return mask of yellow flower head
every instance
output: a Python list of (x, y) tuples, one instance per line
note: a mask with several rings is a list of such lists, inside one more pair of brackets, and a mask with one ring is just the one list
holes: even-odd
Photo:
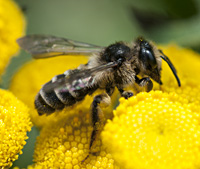
[(25, 20), (23, 15), (20, 9), (15, 3), (13, 0), (0, 0), (0, 52), (1, 50), (0, 58), (1, 62), (0, 63), (0, 75), (2, 74), (9, 61), (11, 57), (12, 56), (16, 54), (19, 49), (19, 48), (16, 42), (16, 39), (20, 37), (24, 34), (25, 24)]
[(167, 94), (160, 91), (153, 91), (149, 93), (141, 93), (127, 100), (121, 98), (119, 107), (114, 112), (115, 118), (107, 123), (102, 134), (103, 143), (111, 153), (113, 157), (123, 168), (140, 169), (173, 169), (200, 168), (200, 141), (199, 106), (192, 104), (188, 104), (188, 101), (173, 93)]
[(13, 96), (13, 94), (7, 91), (0, 89), (0, 165), (2, 168), (6, 168), (12, 166), (12, 162), (18, 159), (18, 154), (22, 154), (22, 151), (21, 151), (23, 147), (26, 143), (27, 135), (27, 131), (31, 130), (31, 124), (29, 116), (28, 109), (24, 104)]
[(89, 100), (87, 97), (84, 102), (77, 107), (70, 111), (66, 109), (61, 112), (62, 116), (57, 121), (47, 125), (42, 128), (40, 135), (37, 139), (36, 144), (34, 155), (35, 168), (43, 167), (46, 168), (55, 168), (78, 169), (91, 168), (95, 169), (102, 168), (100, 169), (119, 168), (115, 164), (113, 158), (102, 145), (100, 141), (97, 141), (96, 145), (93, 151), (98, 153), (95, 155), (90, 155), (86, 161), (82, 163), (81, 161), (85, 159), (89, 152), (89, 146), (91, 135), (92, 129), (90, 119), (90, 110), (88, 104)]

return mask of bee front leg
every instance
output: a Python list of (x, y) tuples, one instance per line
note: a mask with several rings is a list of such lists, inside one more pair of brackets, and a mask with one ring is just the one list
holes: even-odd
[(95, 144), (94, 144), (95, 142), (98, 138), (99, 137), (102, 130), (104, 126), (104, 115), (100, 108), (99, 104), (104, 104), (104, 106), (106, 106), (110, 105), (110, 96), (108, 94), (105, 93), (95, 96), (91, 106), (92, 108), (92, 122), (93, 130), (91, 136), (91, 138), (89, 146), (89, 153), (86, 158), (82, 161), (82, 163), (88, 158), (90, 154), (94, 154), (92, 152), (92, 149)]
[(129, 91), (126, 91), (121, 88), (118, 88), (119, 91), (122, 97), (125, 97), (123, 98), (127, 99), (133, 96), (134, 95), (133, 92)]
[(144, 87), (145, 86), (146, 87), (146, 91), (148, 92), (152, 90), (153, 86), (153, 84), (149, 77), (145, 77), (141, 79), (139, 79), (136, 75), (135, 77), (135, 81), (139, 86)]

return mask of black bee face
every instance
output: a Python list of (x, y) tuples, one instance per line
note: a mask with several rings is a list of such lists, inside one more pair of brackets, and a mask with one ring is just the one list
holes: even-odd
[(158, 65), (153, 49), (153, 47), (149, 44), (150, 43), (146, 41), (141, 38), (139, 39), (137, 40), (139, 40), (140, 48), (139, 55), (139, 59), (142, 63), (145, 71), (145, 74), (149, 76), (154, 80), (160, 84), (162, 84), (161, 79), (161, 74), (160, 76), (161, 69)]

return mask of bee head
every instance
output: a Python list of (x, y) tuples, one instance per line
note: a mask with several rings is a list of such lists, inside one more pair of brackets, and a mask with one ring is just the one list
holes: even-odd
[(160, 84), (162, 84), (161, 79), (161, 58), (157, 56), (157, 54), (158, 50), (147, 41), (140, 37), (141, 38), (138, 38), (136, 42), (139, 44), (139, 53), (138, 57), (140, 62), (142, 65), (142, 70), (143, 74), (145, 74), (149, 76), (154, 80)]
[(172, 71), (177, 81), (179, 87), (180, 85), (181, 87), (181, 83), (178, 76), (175, 68), (169, 58), (160, 50), (159, 50), (153, 45), (147, 41), (140, 37), (141, 38), (138, 38), (136, 42), (139, 44), (139, 59), (142, 65), (142, 69), (143, 74), (145, 74), (149, 76), (154, 80), (160, 84), (162, 84), (161, 79), (161, 66), (162, 58), (168, 64)]

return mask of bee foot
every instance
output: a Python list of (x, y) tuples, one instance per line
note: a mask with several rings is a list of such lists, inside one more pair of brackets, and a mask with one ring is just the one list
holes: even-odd
[(150, 79), (149, 77), (146, 82), (146, 91), (149, 92), (152, 90), (153, 86), (153, 84), (151, 80)]
[(133, 93), (129, 91), (122, 91), (124, 92), (120, 95), (123, 97), (126, 99), (127, 99), (133, 96)]
[(88, 159), (90, 155), (96, 156), (99, 155), (100, 152), (99, 151), (97, 152), (91, 152), (81, 161), (81, 165), (82, 164)]
[(146, 91), (148, 92), (152, 90), (153, 86), (153, 84), (150, 78), (149, 77), (145, 77), (141, 79), (139, 79), (136, 75), (136, 82), (137, 84), (138, 82), (139, 86), (144, 87), (146, 87)]
[(88, 159), (90, 154), (89, 154), (81, 161), (81, 165), (82, 164)]

